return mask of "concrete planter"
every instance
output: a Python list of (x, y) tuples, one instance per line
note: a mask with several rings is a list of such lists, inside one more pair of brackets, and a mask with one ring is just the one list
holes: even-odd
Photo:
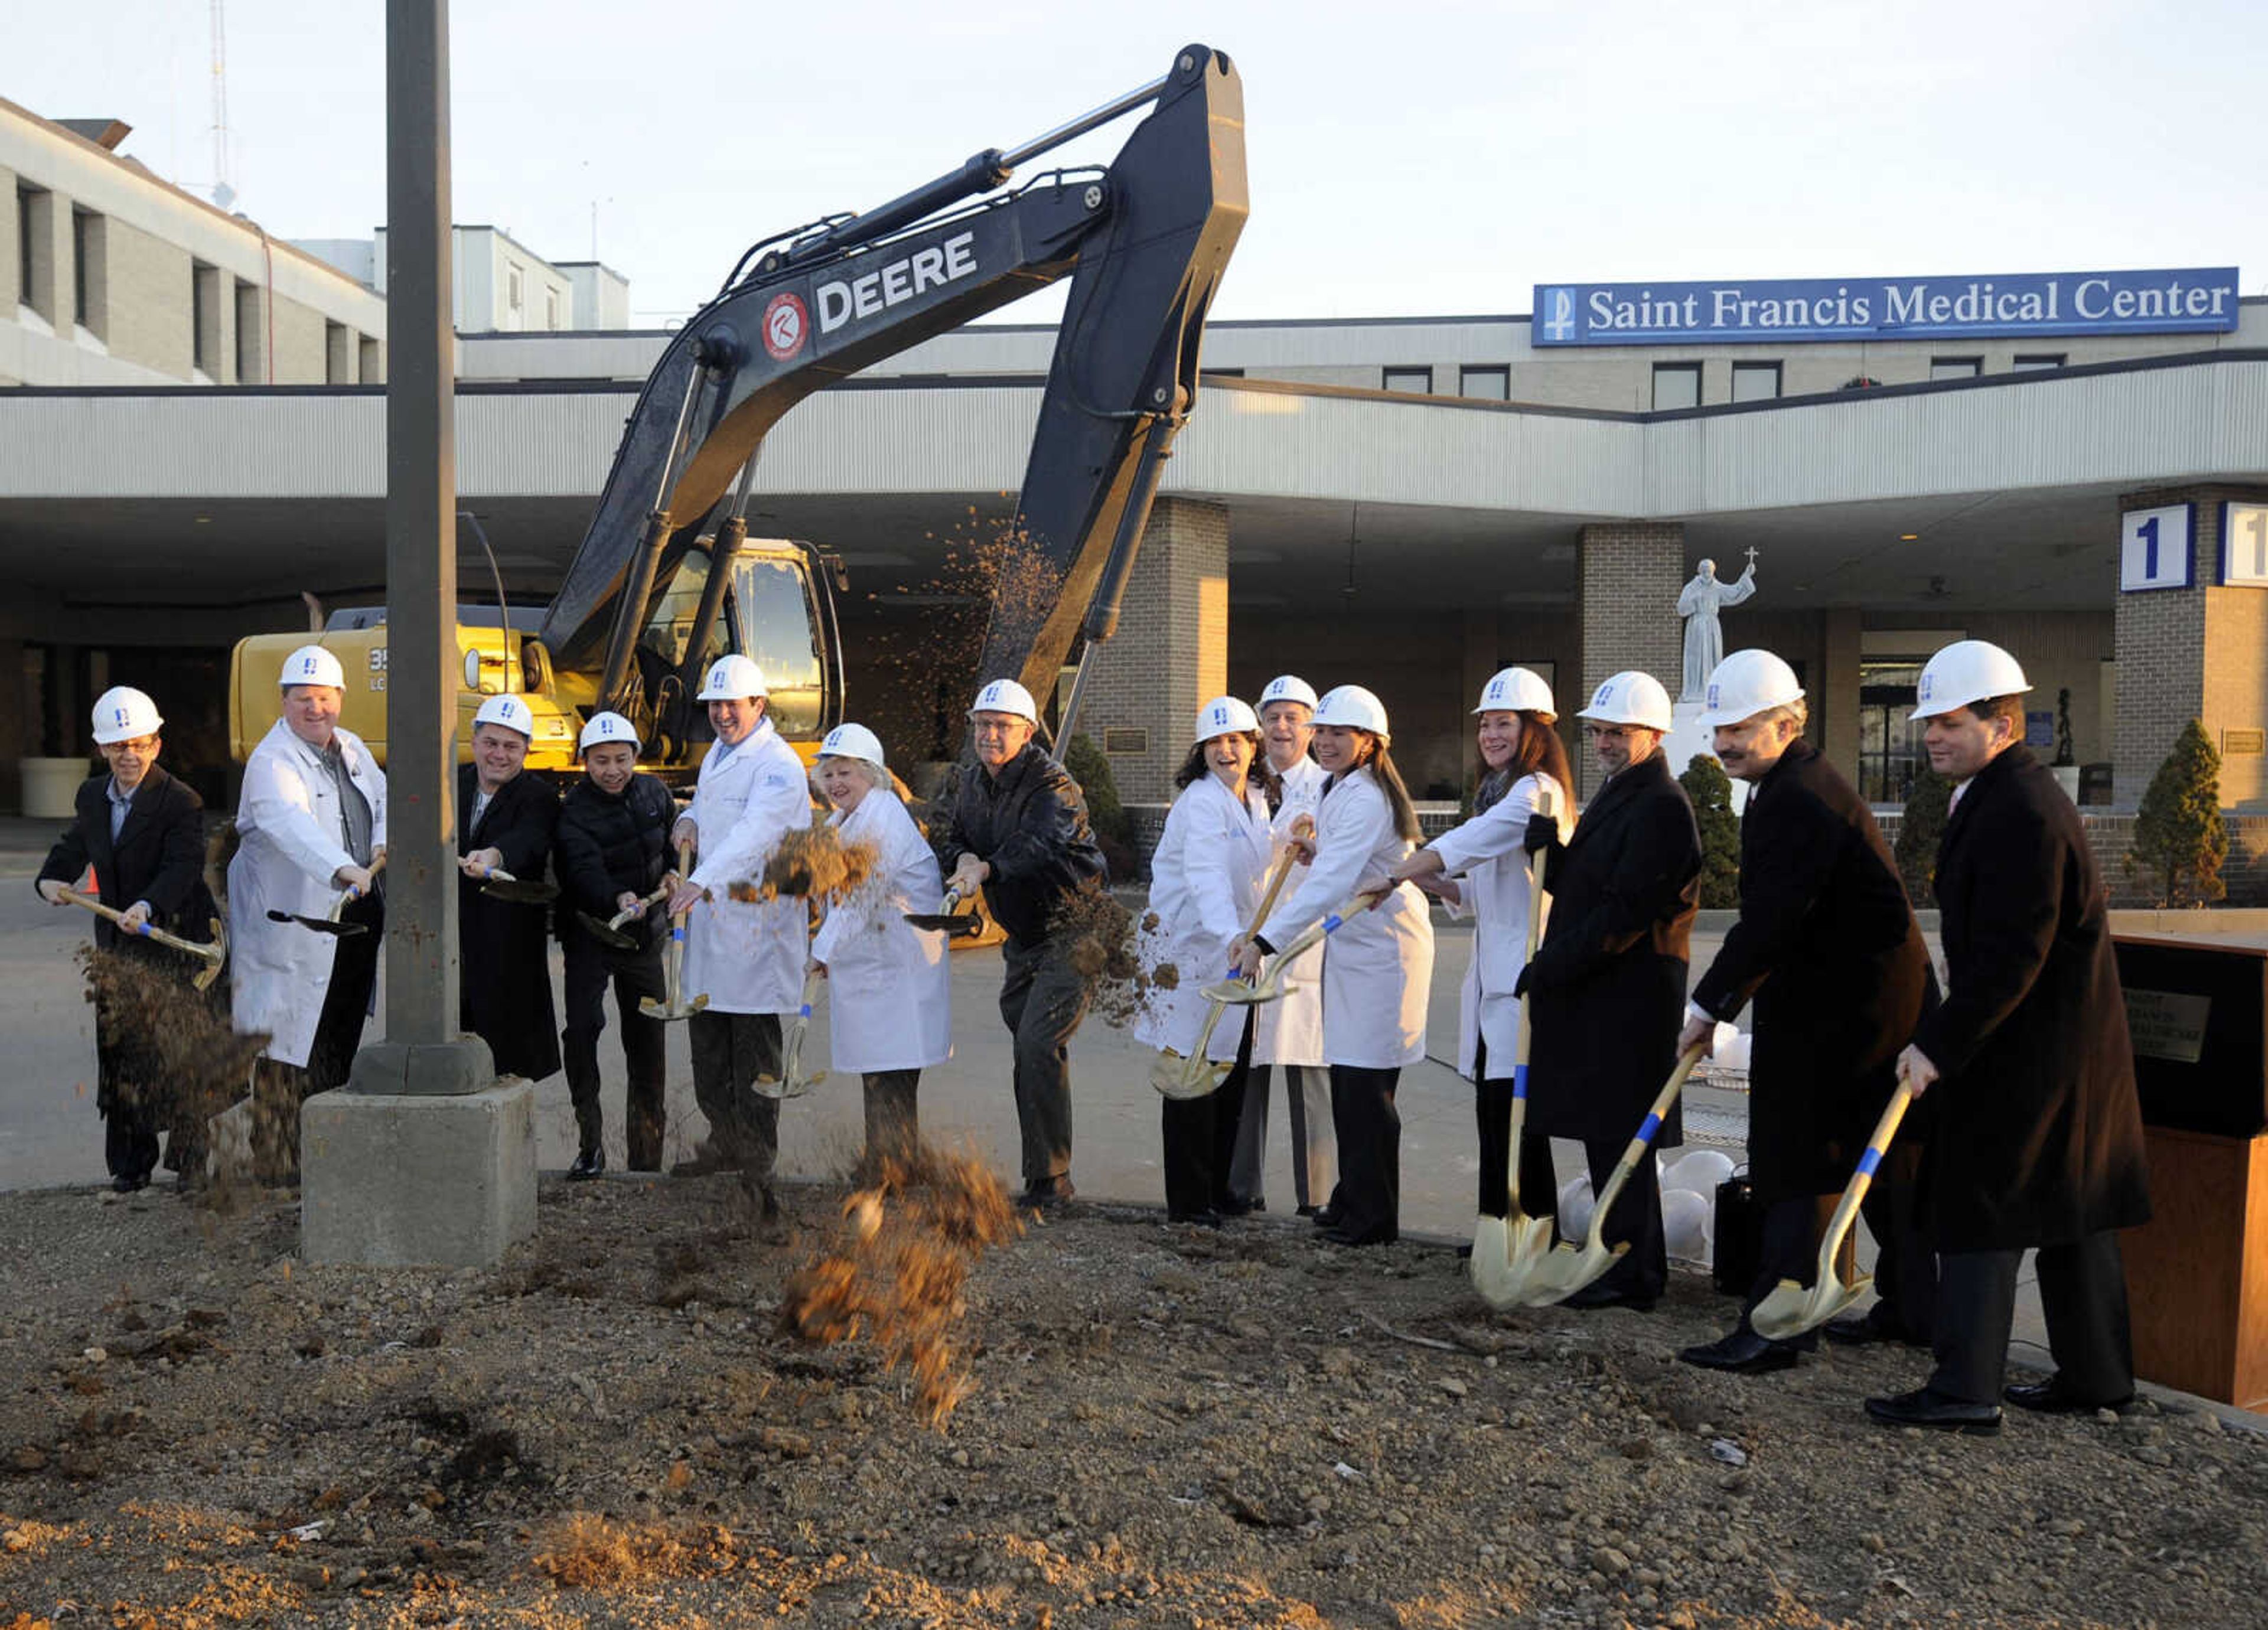
[(21, 815), (34, 818), (70, 818), (75, 813), (77, 790), (92, 771), (87, 758), (26, 757), (18, 761), (21, 786)]

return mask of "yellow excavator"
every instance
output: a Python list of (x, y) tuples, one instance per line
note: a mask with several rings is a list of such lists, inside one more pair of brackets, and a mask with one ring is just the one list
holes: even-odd
[[(800, 541), (747, 538), (745, 517), (758, 454), (772, 424), (803, 397), (1053, 282), (1071, 281), (1017, 512), (1018, 528), (1063, 586), (1053, 604), (992, 608), (982, 664), (983, 677), (1013, 676), (1047, 697), (1077, 644), (1081, 678), (1092, 650), (1109, 638), (1170, 445), (1195, 403), (1204, 321), (1247, 216), (1241, 82), (1226, 55), (1191, 44), (1162, 77), (1012, 149), (987, 149), (947, 174), (864, 214), (834, 216), (751, 246), (717, 295), (676, 334), (641, 391), (589, 528), (546, 608), (464, 606), (456, 630), (460, 751), (468, 752), (472, 715), (489, 695), (522, 693), (536, 719), (528, 769), (571, 773), (582, 722), (604, 707), (632, 718), (644, 743), (643, 767), (674, 783), (689, 782), (711, 737), (696, 694), (707, 662), (727, 651), (753, 656), (766, 677), (776, 727), (809, 757), (844, 709), (835, 595), (843, 586), (839, 560)], [(342, 722), (385, 758), (387, 645), (383, 607), (333, 610), (315, 638), (338, 655), (349, 676)], [(232, 748), (240, 763), (273, 723), (282, 660), (310, 636), (272, 634), (240, 641), (231, 666)], [(1108, 167), (1049, 172), (1003, 192), (1020, 166), (1078, 136), (1145, 106), (1151, 108)], [(1057, 734), (1066, 740), (1080, 689), (1076, 678)]]

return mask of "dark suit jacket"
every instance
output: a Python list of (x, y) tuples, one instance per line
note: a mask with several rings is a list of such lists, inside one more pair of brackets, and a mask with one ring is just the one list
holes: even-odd
[[(549, 911), (541, 906), (504, 901), (482, 893), (477, 881), (460, 876), (460, 1003), (464, 1026), (488, 1042), (498, 1073), (540, 1081), (560, 1068), (558, 1036), (549, 966)], [(543, 880), (549, 864), (559, 800), (547, 781), (525, 771), (499, 788), (476, 823), (471, 819), (478, 788), (475, 768), (460, 765), (457, 791), (460, 857), (491, 846), (502, 852), (503, 869), (525, 882)]]
[(1758, 1198), (1768, 1202), (1843, 1187), (1894, 1085), (1895, 1058), (1911, 1036), (1933, 985), (1927, 952), (1892, 857), (1870, 810), (1840, 774), (1811, 746), (1799, 740), (1752, 789), (1742, 822), (1740, 917), (1693, 995), (1694, 1004), (1719, 1020), (1732, 1020), (1749, 999), (1755, 1000), (1749, 1156)]
[[(40, 880), (57, 879), (75, 887), (90, 863), (95, 869), (98, 896), (106, 904), (122, 911), (137, 901), (148, 901), (157, 926), (198, 942), (210, 941), (213, 908), (202, 881), (205, 852), (202, 800), (191, 788), (153, 764), (136, 790), (114, 846), (111, 836), (107, 772), (88, 778), (77, 791), (74, 822), (53, 846), (39, 874)], [(136, 937), (122, 935), (107, 919), (97, 918), (96, 944), (106, 949), (144, 947)]]
[[(1697, 910), (1702, 854), (1689, 800), (1658, 752), (1610, 778), (1583, 813), (1565, 846), (1552, 845), (1547, 876), (1552, 899), (1544, 939), (1522, 976), (1532, 1025), (1528, 1131), (1540, 1134), (1598, 1140), (1625, 1139), (1632, 1135), (1673, 1067), (1685, 994), (1690, 927)], [(1674, 1110), (1655, 1140), (1662, 1147), (1682, 1141), (1682, 1122)]]
[(1929, 1094), (1939, 1116), (1930, 1166), (1935, 1232), (1940, 1250), (1998, 1250), (2069, 1243), (2090, 1234), (2139, 1225), (2149, 1218), (2143, 1138), (2124, 1005), (2108, 927), (2106, 895), (2076, 808), (2027, 748), (2007, 749), (1968, 783), (1955, 804), (1940, 848), (1936, 881), (1948, 989), (1943, 1003), (1922, 1019), (1914, 1040), (1945, 1077)]

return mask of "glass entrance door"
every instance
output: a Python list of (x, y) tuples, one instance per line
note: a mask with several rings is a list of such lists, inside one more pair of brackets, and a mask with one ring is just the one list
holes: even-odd
[(1859, 793), (1871, 805), (1903, 805), (1910, 792), (1915, 774), (1927, 763), (1920, 741), (1920, 727), (1910, 718), (1916, 701), (1921, 662), (1899, 660), (1861, 664), (1859, 708)]

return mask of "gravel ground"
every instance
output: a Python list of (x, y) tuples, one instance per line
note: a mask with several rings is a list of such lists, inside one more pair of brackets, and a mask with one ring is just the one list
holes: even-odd
[(922, 1425), (910, 1382), (864, 1340), (811, 1347), (779, 1330), (788, 1277), (843, 1238), (840, 1189), (789, 1187), (784, 1223), (757, 1224), (726, 1179), (542, 1186), (539, 1238), (498, 1271), (380, 1272), (301, 1266), (292, 1204), (262, 1197), (225, 1216), (155, 1191), (128, 1199), (58, 1191), (0, 1196), (10, 1316), (0, 1331), (0, 1626), (470, 1625), (1293, 1626), (2229, 1626), (2261, 1623), (2268, 1589), (2268, 1440), (2146, 1404), (2124, 1419), (2012, 1419), (1999, 1440), (1946, 1439), (1872, 1427), (1859, 1400), (1918, 1383), (1923, 1354), (1835, 1350), (1778, 1376), (1722, 1378), (1676, 1364), (1674, 1348), (1719, 1329), (1728, 1305), (1689, 1276), (1655, 1313), (1489, 1312), (1447, 1251), (1413, 1243), (1354, 1253), (1321, 1246), (1292, 1219), (1184, 1230), (1135, 1208), (1077, 1206), (982, 1258), (967, 1283), (957, 1351), (971, 1390), (940, 1427)]

